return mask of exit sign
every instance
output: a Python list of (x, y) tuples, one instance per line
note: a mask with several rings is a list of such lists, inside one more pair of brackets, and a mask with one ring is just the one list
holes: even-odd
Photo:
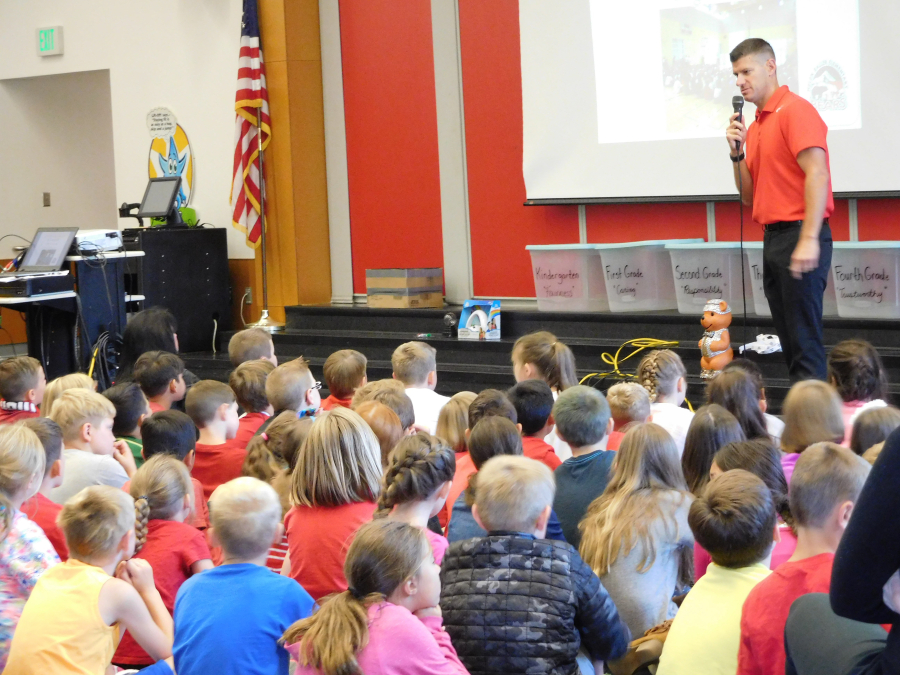
[(38, 56), (63, 55), (63, 26), (51, 26), (36, 29)]

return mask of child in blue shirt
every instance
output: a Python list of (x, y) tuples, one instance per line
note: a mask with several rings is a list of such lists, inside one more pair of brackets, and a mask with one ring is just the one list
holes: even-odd
[(211, 535), (214, 545), (221, 546), (225, 555), (222, 565), (193, 577), (183, 584), (177, 595), (174, 612), (175, 628), (174, 654), (177, 674), (182, 675), (260, 675), (288, 675), (289, 655), (278, 642), (285, 630), (296, 621), (311, 615), (314, 600), (295, 580), (274, 573), (265, 567), (269, 548), (282, 539), (282, 509), (277, 493), (267, 484), (254, 478), (241, 477), (219, 486), (210, 497)]

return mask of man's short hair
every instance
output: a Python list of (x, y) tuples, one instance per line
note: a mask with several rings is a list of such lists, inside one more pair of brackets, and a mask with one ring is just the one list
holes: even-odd
[(149, 397), (159, 396), (165, 392), (171, 381), (176, 379), (184, 373), (185, 369), (184, 363), (180, 357), (172, 353), (158, 350), (146, 352), (139, 357), (135, 363), (133, 371), (134, 380), (138, 382), (145, 394)]
[(0, 362), (0, 397), (7, 401), (14, 402), (22, 401), (28, 391), (37, 387), (39, 380), (39, 374), (42, 369), (41, 362), (32, 357), (25, 356), (10, 358)]
[(45, 455), (45, 465), (44, 478), (50, 474), (53, 464), (61, 457), (63, 436), (61, 429), (57, 423), (47, 417), (33, 417), (22, 420), (21, 424), (32, 430), (37, 436), (43, 447)]
[(270, 358), (274, 355), (274, 347), (271, 334), (261, 328), (249, 328), (235, 333), (229, 341), (228, 350), (230, 362), (235, 368), (247, 361)]
[(232, 405), (236, 401), (234, 393), (229, 386), (221, 382), (213, 380), (201, 380), (194, 384), (188, 392), (186, 397), (185, 406), (186, 412), (197, 427), (201, 428), (213, 420), (219, 407), (224, 404)]
[(412, 402), (405, 392), (405, 388), (399, 380), (389, 378), (367, 383), (354, 393), (351, 403), (351, 409), (355, 410), (363, 403), (367, 401), (377, 401), (391, 408), (399, 417), (405, 431), (415, 424), (415, 414)]
[(269, 407), (269, 402), (266, 396), (266, 383), (268, 376), (275, 368), (274, 364), (266, 360), (257, 359), (245, 362), (236, 367), (229, 377), (229, 384), (234, 392), (237, 402), (245, 412), (257, 413), (265, 411)]
[(617, 422), (625, 424), (632, 422), (645, 423), (651, 414), (649, 394), (645, 388), (635, 382), (622, 382), (610, 387), (606, 397), (612, 418)]
[(554, 402), (552, 391), (547, 383), (542, 380), (533, 379), (520, 382), (507, 391), (507, 397), (515, 409), (518, 423), (522, 424), (522, 432), (526, 435), (532, 435), (544, 428), (551, 414)]
[(323, 375), (330, 394), (337, 398), (344, 399), (351, 397), (355, 391), (361, 384), (366, 375), (367, 359), (362, 353), (349, 349), (345, 349), (332, 353), (326, 360), (323, 367)]
[(790, 511), (798, 526), (822, 527), (837, 505), (847, 501), (856, 503), (872, 466), (865, 460), (848, 449), (831, 442), (820, 442), (807, 447), (797, 461), (789, 488)]
[(522, 439), (518, 429), (515, 424), (503, 416), (494, 415), (486, 417), (479, 421), (471, 431), (468, 444), (470, 457), (477, 470), (491, 458), (498, 455), (523, 455)]
[(760, 38), (748, 38), (737, 45), (730, 53), (730, 60), (732, 64), (744, 57), (758, 54), (763, 55), (768, 59), (775, 59), (775, 54), (771, 45), (766, 41)]
[(116, 410), (114, 419), (113, 432), (114, 436), (123, 436), (131, 433), (138, 425), (141, 416), (147, 413), (147, 400), (139, 384), (135, 382), (124, 382), (115, 385), (104, 391), (102, 395), (111, 401)]
[(84, 389), (72, 389), (63, 393), (54, 404), (50, 416), (60, 427), (65, 441), (72, 441), (78, 439), (81, 429), (85, 423), (99, 424), (104, 419), (114, 420), (116, 412), (114, 405), (105, 397), (95, 392)]
[(436, 350), (425, 342), (413, 341), (402, 344), (396, 348), (391, 359), (394, 376), (405, 385), (416, 386), (424, 384), (430, 372), (436, 370)]
[(553, 414), (558, 433), (566, 442), (575, 447), (585, 447), (599, 442), (605, 436), (610, 417), (610, 407), (603, 395), (596, 389), (582, 385), (576, 385), (561, 392), (553, 408)]
[(310, 370), (308, 361), (301, 356), (276, 367), (266, 378), (265, 391), (266, 397), (276, 413), (286, 410), (293, 410), (298, 411), (306, 407), (306, 394), (315, 382)]
[(740, 469), (735, 469), (726, 472), (711, 480), (702, 495), (692, 503), (689, 511), (688, 522), (697, 543), (705, 549), (717, 565), (729, 568), (745, 567), (763, 560), (772, 548), (776, 514), (771, 492), (761, 479), (747, 471)]
[(491, 531), (498, 530), (520, 532), (529, 532), (534, 530), (537, 521), (544, 509), (553, 503), (555, 492), (555, 483), (552, 473), (547, 466), (535, 460), (524, 457), (501, 455), (489, 459), (479, 471), (475, 489), (475, 503), (479, 517), (486, 528)]
[(146, 418), (141, 428), (141, 432), (144, 458), (148, 460), (153, 456), (159, 454), (171, 455), (181, 461), (194, 449), (199, 436), (198, 428), (187, 414), (177, 410), (170, 409), (157, 412)]
[(514, 425), (518, 423), (518, 416), (515, 408), (504, 392), (496, 389), (485, 389), (479, 393), (470, 405), (468, 412), (468, 429), (473, 430), (479, 421), (486, 417), (495, 416), (504, 417), (511, 421)]
[(272, 487), (256, 478), (241, 477), (218, 486), (209, 498), (211, 525), (219, 542), (227, 556), (245, 560), (258, 557), (266, 552), (272, 544), (282, 517), (282, 508), (278, 495)]

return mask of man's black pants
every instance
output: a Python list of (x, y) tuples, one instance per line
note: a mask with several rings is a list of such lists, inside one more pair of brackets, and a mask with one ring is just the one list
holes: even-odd
[(826, 380), (826, 357), (823, 340), (823, 296), (830, 272), (833, 245), (830, 227), (826, 221), (822, 226), (819, 237), (820, 251), (819, 263), (816, 269), (802, 275), (802, 279), (795, 279), (790, 271), (791, 256), (798, 242), (801, 229), (800, 223), (782, 224), (767, 227), (764, 237), (764, 250), (763, 279), (765, 294), (771, 310), (776, 332), (779, 337), (792, 382), (813, 378)]

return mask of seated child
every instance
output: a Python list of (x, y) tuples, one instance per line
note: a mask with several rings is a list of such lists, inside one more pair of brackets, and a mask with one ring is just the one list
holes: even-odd
[(230, 340), (228, 346), (229, 360), (235, 369), (243, 363), (254, 360), (267, 360), (277, 367), (278, 363), (271, 334), (262, 328), (249, 328), (236, 332)]
[(295, 581), (273, 573), (264, 566), (271, 545), (281, 539), (281, 504), (275, 491), (263, 482), (249, 477), (241, 477), (219, 486), (210, 498), (210, 511), (212, 519), (211, 540), (224, 550), (224, 563), (220, 566), (193, 576), (182, 585), (176, 597), (174, 617), (177, 628), (174, 649), (176, 672), (181, 675), (288, 675), (289, 653), (278, 643), (285, 630), (296, 621), (310, 615), (314, 603), (308, 593)]
[(96, 391), (97, 387), (97, 382), (87, 375), (83, 373), (72, 373), (59, 377), (47, 383), (43, 394), (41, 406), (41, 416), (48, 417), (52, 409), (52, 405), (61, 394), (70, 389), (79, 388), (91, 391)]
[(850, 439), (853, 417), (864, 405), (873, 401), (882, 401), (887, 398), (887, 380), (885, 370), (879, 353), (869, 342), (859, 339), (849, 339), (836, 344), (829, 353), (827, 360), (828, 382), (836, 388), (842, 404), (842, 418), (844, 423), (845, 435), (842, 444), (846, 446)]
[(51, 490), (49, 497), (58, 504), (63, 504), (87, 486), (108, 485), (119, 488), (135, 473), (136, 467), (131, 450), (124, 441), (116, 441), (112, 431), (115, 413), (114, 405), (100, 394), (83, 389), (72, 389), (63, 393), (55, 403), (50, 418), (60, 426), (64, 440), (63, 463), (65, 468), (61, 485)]
[[(171, 656), (173, 633), (172, 620), (154, 583), (153, 570), (147, 560), (131, 559), (135, 545), (135, 512), (133, 499), (120, 489), (96, 484), (84, 489), (65, 504), (59, 518), (70, 553), (70, 559), (47, 570), (35, 586), (17, 627), (5, 673), (9, 675), (68, 672), (75, 673), (105, 673), (110, 664), (121, 635), (126, 629), (154, 661)], [(158, 669), (150, 672), (165, 673), (170, 669)]]
[[(344, 569), (350, 588), (326, 600), (311, 617), (297, 622), (284, 633), (284, 641), (298, 665), (297, 675), (327, 675), (331, 673), (364, 673), (368, 675), (387, 675), (397, 673), (427, 673), (435, 675), (468, 675), (442, 625), (440, 602), (440, 569), (433, 559), (432, 550), (423, 531), (404, 522), (381, 518), (360, 527), (348, 550)], [(336, 641), (334, 635), (348, 636)]]
[(648, 392), (651, 403), (652, 421), (667, 430), (675, 441), (680, 454), (683, 450), (687, 431), (693, 416), (692, 412), (682, 406), (685, 400), (687, 391), (686, 370), (678, 354), (668, 349), (652, 351), (640, 362), (637, 373), (637, 380)]
[(350, 408), (355, 411), (361, 405), (367, 401), (373, 400), (385, 404), (396, 413), (400, 420), (405, 435), (411, 435), (417, 432), (415, 413), (413, 405), (402, 383), (393, 379), (384, 379), (368, 383), (357, 390), (352, 399)]
[(726, 365), (722, 372), (736, 369), (741, 370), (750, 376), (754, 381), (759, 392), (759, 408), (763, 413), (768, 434), (773, 440), (778, 445), (784, 428), (784, 422), (779, 418), (768, 413), (768, 404), (762, 372), (756, 363), (748, 358), (736, 358)]
[(682, 469), (688, 488), (695, 496), (699, 497), (710, 480), (710, 469), (716, 452), (728, 443), (747, 440), (737, 418), (720, 405), (711, 404), (702, 407), (696, 411), (689, 428), (681, 461)]
[[(475, 519), (472, 511), (476, 490), (478, 471), (491, 457), (499, 455), (522, 456), (522, 444), (519, 428), (505, 417), (493, 415), (483, 418), (477, 423), (469, 436), (469, 455), (477, 471), (468, 477), (466, 490), (458, 498), (453, 506), (452, 517), (447, 529), (447, 540), (452, 543), (461, 540), (485, 535), (484, 529)], [(551, 510), (547, 528), (546, 538), (565, 542), (561, 526), (555, 512)]]
[(456, 455), (458, 461), (467, 451), (465, 431), (468, 427), (468, 410), (477, 395), (470, 391), (462, 391), (452, 396), (446, 405), (442, 408), (439, 416), (435, 435), (440, 438), (453, 449)]
[(284, 520), (289, 544), (289, 553), (284, 570), (305, 588), (316, 601), (329, 594), (346, 590), (347, 584), (343, 571), (348, 542), (359, 527), (371, 519), (376, 509), (382, 475), (378, 440), (363, 419), (351, 410), (339, 407), (316, 420), (299, 452), (292, 476), (291, 507)]
[(707, 384), (707, 403), (720, 405), (733, 414), (739, 421), (747, 439), (770, 439), (766, 420), (759, 404), (761, 396), (760, 390), (756, 382), (750, 374), (742, 369), (734, 368), (727, 371), (723, 371)]
[(51, 500), (49, 496), (51, 491), (62, 483), (64, 470), (62, 431), (57, 423), (45, 417), (40, 417), (23, 420), (22, 424), (34, 432), (42, 444), (45, 457), (45, 467), (42, 481), (37, 492), (22, 505), (21, 510), (27, 517), (41, 528), (63, 562), (68, 559), (68, 551), (64, 535), (57, 522), (62, 507)]
[(136, 465), (139, 469), (144, 460), (142, 456), (141, 425), (151, 413), (148, 400), (138, 384), (134, 382), (125, 382), (113, 386), (102, 393), (114, 406), (116, 411), (114, 419), (113, 432), (117, 440), (125, 441), (134, 456)]
[(301, 356), (278, 366), (267, 376), (265, 386), (266, 397), (273, 409), (273, 414), (259, 426), (255, 435), (262, 434), (275, 416), (287, 410), (294, 411), (299, 418), (308, 417), (314, 418), (321, 406), (321, 399), (319, 391), (321, 384), (314, 379), (310, 370), (308, 361)]
[(900, 410), (893, 406), (883, 406), (864, 410), (857, 415), (853, 423), (849, 441), (849, 447), (856, 454), (861, 456), (871, 447), (886, 440), (889, 435), (900, 425)]
[(184, 378), (185, 367), (181, 358), (175, 354), (163, 351), (150, 351), (141, 355), (135, 363), (133, 373), (134, 380), (138, 383), (148, 399), (151, 412), (157, 412), (170, 409), (173, 404), (184, 399), (187, 390)]
[[(142, 426), (142, 456), (145, 461), (159, 454), (171, 455), (185, 464), (189, 471), (193, 469), (195, 458), (195, 448), (198, 432), (196, 427), (188, 415), (178, 410), (169, 410), (156, 413), (147, 418)], [(198, 479), (191, 477), (194, 499), (194, 509), (186, 522), (200, 530), (206, 530), (209, 526), (209, 514), (202, 484)], [(126, 484), (123, 489), (130, 492), (130, 485)]]
[(383, 468), (387, 468), (391, 451), (406, 436), (398, 415), (386, 405), (376, 400), (370, 400), (359, 405), (355, 410), (370, 427), (378, 439), (381, 451), (381, 460)]
[(246, 448), (250, 441), (262, 425), (273, 415), (274, 411), (266, 396), (266, 383), (268, 376), (276, 368), (270, 361), (258, 359), (245, 362), (238, 366), (229, 376), (229, 385), (233, 391), (238, 404), (244, 413), (240, 416), (238, 430), (235, 436), (234, 443), (237, 447)]
[(446, 499), (455, 470), (455, 453), (438, 438), (420, 432), (402, 440), (391, 455), (385, 474), (375, 517), (386, 517), (404, 522), (424, 530), (433, 550), (435, 564), (440, 565), (448, 545), (448, 539), (427, 529), (428, 521), (441, 510)]
[(350, 408), (352, 398), (356, 390), (367, 383), (366, 369), (367, 365), (367, 358), (357, 350), (345, 349), (332, 353), (326, 360), (323, 367), (323, 375), (330, 395), (322, 401), (322, 410), (330, 410), (336, 406)]
[(543, 380), (534, 379), (521, 381), (507, 391), (507, 397), (515, 409), (518, 422), (522, 429), (523, 456), (540, 461), (548, 466), (552, 471), (562, 463), (552, 447), (543, 440), (552, 430), (555, 424), (551, 413), (554, 403), (553, 391)]
[[(189, 577), (212, 568), (211, 554), (204, 535), (185, 521), (193, 512), (193, 488), (188, 470), (184, 463), (169, 455), (159, 453), (146, 462), (136, 473), (130, 487), (130, 492), (135, 501), (136, 517), (136, 541), (134, 558), (146, 560), (153, 570), (154, 583), (168, 612), (173, 613), (177, 591)], [(124, 668), (146, 667), (155, 661), (140, 647), (130, 633), (124, 633), (113, 658), (113, 663)]]
[(871, 467), (868, 463), (845, 448), (831, 443), (819, 443), (806, 449), (796, 464), (790, 490), (790, 506), (797, 529), (798, 544), (793, 556), (753, 589), (744, 603), (741, 622), (741, 639), (737, 675), (783, 675), (785, 671), (785, 651), (784, 640), (785, 624), (793, 601), (806, 593), (829, 593), (834, 555)]
[(186, 399), (186, 412), (199, 430), (199, 437), (195, 447), (194, 465), (191, 471), (192, 475), (202, 483), (206, 501), (218, 486), (240, 476), (241, 469), (246, 453), (245, 449), (236, 446), (233, 440), (237, 432), (239, 423), (234, 392), (224, 383), (212, 380), (201, 380), (191, 388)]
[(0, 514), (0, 604), (0, 670), (5, 665), (18, 620), (35, 585), (44, 572), (60, 561), (41, 528), (26, 517), (24, 511), (26, 499), (35, 491), (44, 474), (45, 454), (37, 435), (22, 424), (0, 426), (0, 503), (2, 507)]
[(554, 406), (553, 412), (558, 435), (571, 446), (572, 457), (566, 460), (554, 473), (557, 489), (553, 507), (559, 516), (567, 542), (577, 547), (581, 540), (581, 534), (578, 527), (590, 504), (603, 493), (609, 480), (616, 453), (604, 449), (612, 423), (609, 405), (601, 393), (595, 389), (580, 384), (567, 389), (560, 394)]
[(412, 400), (417, 427), (422, 430), (434, 435), (441, 408), (449, 401), (449, 397), (437, 394), (434, 390), (437, 383), (436, 360), (436, 350), (426, 343), (415, 341), (405, 343), (396, 348), (392, 356), (393, 377), (404, 384), (407, 396)]
[(649, 394), (643, 387), (635, 382), (622, 382), (609, 388), (606, 397), (614, 425), (609, 434), (606, 450), (617, 451), (621, 442), (630, 425), (648, 423), (651, 419)]
[(791, 387), (782, 405), (782, 411), (785, 424), (781, 440), (782, 457), (781, 462), (787, 483), (790, 484), (793, 468), (800, 455), (806, 447), (819, 442), (831, 442), (842, 444), (845, 432), (842, 414), (841, 400), (833, 386), (818, 380), (807, 380), (798, 382)]
[(42, 365), (37, 359), (27, 356), (17, 356), (0, 362), (0, 418), (0, 424), (6, 424), (41, 415), (37, 406), (41, 406), (46, 385), (46, 379)]
[(713, 562), (704, 577), (697, 582), (684, 600), (669, 630), (656, 675), (732, 675), (736, 672), (740, 637), (741, 610), (752, 588), (771, 573), (763, 563), (771, 551), (775, 526), (775, 510), (770, 491), (760, 479), (746, 471), (739, 469), (727, 472), (711, 480), (704, 494), (690, 506), (689, 523), (697, 542), (711, 554)]
[[(610, 598), (595, 575), (569, 544), (544, 539), (554, 495), (553, 475), (545, 465), (524, 457), (498, 456), (487, 461), (477, 475), (473, 515), (487, 532), (486, 536), (452, 543), (442, 562), (441, 608), (447, 630), (464, 663), (472, 672), (545, 673), (577, 673), (576, 657), (581, 646), (603, 673), (600, 661), (621, 657), (629, 646), (630, 634)], [(487, 630), (485, 617), (491, 617)]]

